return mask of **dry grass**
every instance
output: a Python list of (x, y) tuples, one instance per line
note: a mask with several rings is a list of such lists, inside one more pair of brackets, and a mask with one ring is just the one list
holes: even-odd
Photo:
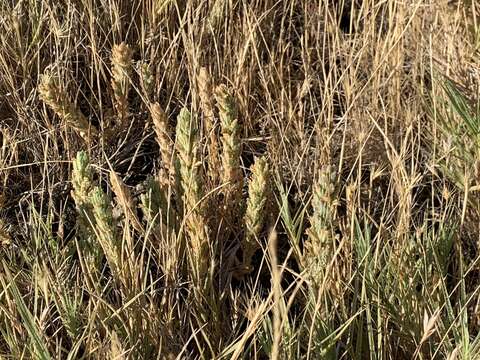
[(111, 0), (23, 1), (0, 1), (0, 358), (13, 359), (477, 359), (480, 352), (479, 314), (480, 204), (480, 115), (479, 8), (475, 1), (420, 0), (214, 1)]

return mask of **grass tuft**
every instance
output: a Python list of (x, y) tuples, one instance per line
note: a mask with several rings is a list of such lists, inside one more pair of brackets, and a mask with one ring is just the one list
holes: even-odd
[(477, 359), (480, 352), (479, 312), (480, 228), (480, 114), (479, 5), (474, 1), (421, 0), (223, 1), (116, 0), (0, 1), (0, 304), (0, 359), (414, 359)]

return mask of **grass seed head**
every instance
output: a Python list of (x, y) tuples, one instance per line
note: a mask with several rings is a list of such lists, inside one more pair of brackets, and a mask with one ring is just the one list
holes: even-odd
[(318, 178), (314, 185), (312, 199), (313, 214), (310, 217), (310, 227), (307, 231), (308, 237), (304, 247), (303, 262), (304, 267), (308, 272), (311, 279), (318, 279), (324, 270), (331, 252), (333, 239), (332, 232), (332, 225), (334, 209), (333, 197), (334, 189), (334, 174), (329, 166), (325, 166), (320, 169)]
[(197, 79), (199, 96), (204, 117), (205, 130), (208, 140), (208, 156), (209, 163), (208, 168), (209, 172), (208, 173), (209, 177), (214, 184), (218, 184), (218, 170), (221, 166), (219, 154), (219, 147), (218, 143), (215, 116), (214, 112), (213, 93), (213, 84), (210, 75), (205, 67), (201, 67)]
[(72, 192), (72, 196), (75, 201), (76, 205), (80, 207), (85, 205), (90, 202), (90, 192), (92, 188), (92, 172), (89, 158), (88, 154), (84, 151), (79, 151), (77, 155), (73, 162), (72, 181), (73, 190)]
[(79, 133), (84, 139), (88, 139), (90, 133), (96, 133), (96, 129), (91, 125), (89, 123), (85, 116), (80, 112), (70, 100), (64, 90), (60, 87), (58, 79), (48, 73), (41, 75), (40, 83), (38, 89), (40, 97), (61, 119), (65, 121), (67, 125), (71, 127)]
[(209, 261), (208, 256), (209, 245), (207, 224), (204, 215), (201, 202), (202, 198), (202, 179), (197, 158), (198, 136), (198, 130), (189, 111), (183, 108), (177, 118), (176, 139), (177, 152), (179, 160), (179, 167), (183, 197), (184, 212), (185, 214), (186, 231), (195, 281), (202, 282), (207, 270)]
[(264, 157), (260, 158), (256, 158), (254, 163), (251, 169), (252, 173), (248, 188), (248, 195), (246, 211), (244, 218), (245, 228), (246, 233), (242, 243), (243, 259), (243, 266), (246, 271), (251, 271), (251, 259), (256, 250), (260, 247), (258, 240), (259, 237), (264, 225), (266, 204), (267, 200), (269, 169), (268, 163)]
[(139, 65), (140, 79), (142, 88), (148, 100), (149, 99), (153, 96), (154, 91), (155, 79), (152, 67), (149, 63), (145, 62), (141, 62)]
[(117, 281), (121, 283), (125, 284), (121, 271), (122, 267), (121, 260), (121, 255), (120, 242), (118, 238), (116, 227), (112, 212), (111, 200), (103, 191), (100, 187), (96, 186), (92, 191), (91, 194), (95, 224), (95, 231), (97, 239), (104, 253), (108, 263)]
[(91, 193), (94, 187), (92, 180), (93, 175), (88, 154), (84, 150), (77, 153), (76, 157), (73, 161), (72, 180), (72, 190), (71, 195), (75, 202), (77, 210), (77, 234), (78, 242), (85, 260), (86, 265), (93, 274), (98, 270), (99, 263), (101, 259), (101, 249), (95, 239), (94, 229), (95, 227), (95, 221), (93, 213), (93, 209)]
[(169, 125), (167, 116), (161, 107), (157, 102), (150, 105), (150, 112), (154, 127), (157, 142), (159, 146), (162, 163), (167, 173), (166, 183), (173, 183), (175, 172), (175, 154), (173, 150), (174, 144), (171, 137), (173, 135)]
[(132, 68), (132, 52), (130, 48), (126, 43), (122, 42), (121, 44), (115, 45), (112, 50), (112, 85), (114, 96), (114, 104), (121, 122), (122, 126), (128, 113), (128, 98)]
[(236, 209), (240, 209), (243, 207), (240, 203), (241, 199), (241, 193), (243, 186), (243, 175), (240, 166), (241, 147), (240, 130), (235, 101), (228, 89), (225, 85), (221, 85), (216, 88), (215, 95), (219, 112), (222, 134), (222, 181), (225, 186), (223, 189), (225, 201), (224, 208), (227, 223), (234, 221)]

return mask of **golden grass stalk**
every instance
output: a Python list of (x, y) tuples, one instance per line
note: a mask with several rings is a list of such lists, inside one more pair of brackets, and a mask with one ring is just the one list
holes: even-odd
[[(148, 225), (152, 227), (152, 231), (157, 240), (156, 247), (159, 243), (159, 265), (162, 270), (164, 280), (165, 288), (169, 290), (173, 288), (178, 277), (178, 269), (181, 262), (181, 255), (184, 251), (175, 230), (175, 214), (166, 197), (168, 189), (162, 187), (160, 182), (156, 177), (151, 177), (147, 180), (146, 191), (140, 197), (142, 210)], [(167, 312), (166, 318), (171, 320), (173, 316), (171, 313), (171, 306), (174, 300), (172, 291), (166, 290), (162, 299), (162, 306)]]
[(121, 255), (121, 242), (117, 233), (116, 226), (112, 213), (112, 210), (110, 198), (105, 194), (101, 188), (97, 186), (91, 191), (91, 199), (93, 207), (93, 211), (95, 222), (95, 231), (97, 239), (104, 253), (115, 280), (120, 284), (125, 286), (125, 289), (128, 289), (128, 281), (124, 275), (126, 269), (123, 269)]
[(70, 100), (66, 92), (61, 87), (57, 79), (50, 74), (46, 73), (41, 76), (38, 88), (40, 97), (65, 123), (76, 131), (86, 140), (88, 140), (90, 134), (96, 134), (97, 132), (96, 128), (90, 124), (84, 115), (76, 107)]
[(87, 266), (91, 272), (95, 272), (98, 268), (100, 257), (100, 250), (94, 240), (92, 229), (92, 225), (94, 226), (93, 206), (91, 200), (91, 192), (93, 188), (92, 178), (93, 174), (91, 168), (88, 154), (81, 150), (73, 161), (72, 180), (72, 185), (73, 189), (71, 193), (76, 205), (78, 215), (77, 222), (77, 226), (78, 240)]
[(164, 179), (159, 180), (166, 185), (173, 185), (175, 176), (175, 162), (174, 143), (171, 137), (172, 131), (169, 125), (167, 116), (161, 107), (157, 102), (150, 105), (150, 112), (154, 127), (157, 142), (159, 146), (162, 163), (168, 176)]
[(114, 105), (120, 120), (120, 126), (123, 126), (128, 114), (128, 96), (130, 87), (130, 83), (132, 67), (132, 52), (130, 48), (126, 43), (122, 42), (121, 44), (115, 45), (112, 50), (112, 80), (111, 82), (115, 100)]
[(248, 194), (247, 205), (244, 220), (246, 233), (241, 245), (243, 254), (243, 259), (242, 270), (248, 273), (253, 270), (251, 264), (252, 257), (256, 250), (260, 248), (258, 238), (264, 225), (265, 217), (265, 212), (267, 200), (269, 168), (266, 158), (256, 158), (254, 163), (251, 169), (252, 173), (248, 188)]
[(3, 219), (0, 218), (0, 245), (3, 246), (7, 246), (11, 244), (12, 240), (11, 236), (9, 232), (9, 226), (7, 222)]
[(207, 225), (201, 204), (202, 194), (202, 182), (197, 155), (198, 139), (198, 130), (189, 111), (185, 108), (183, 108), (177, 118), (176, 137), (176, 144), (179, 162), (179, 168), (183, 197), (186, 230), (187, 244), (191, 259), (191, 263), (193, 267), (194, 279), (198, 284), (204, 279), (208, 266), (208, 257), (209, 245)]
[(152, 97), (154, 91), (155, 79), (152, 69), (152, 67), (146, 62), (142, 62), (139, 67), (140, 75), (141, 86), (144, 93), (148, 100)]
[(332, 224), (334, 212), (334, 204), (333, 200), (334, 186), (334, 174), (329, 166), (325, 166), (320, 169), (318, 178), (314, 185), (312, 200), (313, 212), (309, 219), (310, 221), (310, 227), (307, 231), (308, 238), (305, 243), (302, 261), (304, 269), (308, 272), (310, 279), (318, 279), (323, 273), (328, 262), (328, 258), (331, 253), (333, 243)]
[(209, 160), (208, 173), (209, 177), (214, 184), (218, 184), (218, 170), (221, 166), (219, 154), (219, 149), (216, 131), (216, 126), (214, 110), (213, 95), (213, 84), (210, 75), (205, 67), (201, 67), (197, 78), (198, 90), (201, 106), (204, 116), (205, 132), (208, 138), (208, 150)]
[(241, 193), (243, 185), (243, 175), (240, 166), (241, 145), (240, 130), (237, 118), (237, 112), (234, 99), (225, 85), (219, 85), (215, 91), (215, 96), (219, 113), (222, 131), (222, 181), (225, 186), (223, 190), (225, 196), (224, 201), (224, 210), (227, 221), (234, 219), (236, 210), (242, 207), (240, 203), (241, 199)]
[(93, 174), (90, 166), (90, 162), (88, 154), (84, 151), (78, 152), (76, 157), (73, 161), (72, 182), (73, 189), (72, 192), (72, 196), (78, 208), (90, 204), (90, 192), (92, 189), (92, 178)]
[(109, 357), (110, 359), (123, 360), (127, 358), (126, 356), (127, 352), (125, 351), (121, 342), (116, 332), (114, 330), (111, 335), (110, 344), (110, 352)]
[(136, 231), (143, 232), (144, 231), (143, 227), (136, 213), (136, 204), (129, 190), (120, 177), (112, 170), (110, 173), (110, 182), (112, 190), (116, 196), (117, 201), (122, 208), (127, 221), (134, 227)]
[(212, 24), (213, 28), (217, 28), (221, 26), (222, 22), (225, 18), (226, 14), (226, 10), (229, 5), (229, 3), (221, 0), (215, 0), (210, 3), (209, 10), (208, 19), (211, 24)]

